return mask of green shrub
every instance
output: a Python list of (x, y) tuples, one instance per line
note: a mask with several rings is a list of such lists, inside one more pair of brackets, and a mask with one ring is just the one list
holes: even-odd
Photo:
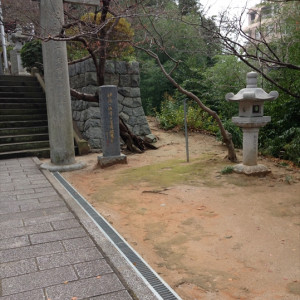
[[(13, 50), (13, 46), (7, 46), (6, 48), (7, 54), (7, 58), (9, 62), (10, 60), (10, 51)], [(2, 45), (0, 48), (0, 53), (4, 52), (3, 51)]]
[[(243, 134), (241, 128), (240, 128), (233, 123), (230, 119), (227, 120), (222, 122), (225, 129), (226, 130), (232, 135), (232, 141), (235, 147), (238, 148), (242, 148), (243, 140)], [(222, 140), (223, 140), (220, 130), (219, 130), (217, 134), (217, 139), (221, 141)]]
[(67, 51), (68, 61), (74, 61), (82, 58), (89, 55), (89, 53), (82, 43), (78, 42), (68, 42), (67, 45)]
[(233, 166), (228, 166), (224, 167), (221, 171), (221, 174), (226, 175), (224, 174), (229, 174), (233, 173)]
[(40, 40), (35, 40), (28, 42), (22, 47), (21, 52), (21, 56), (23, 67), (26, 68), (28, 72), (31, 72), (31, 69), (34, 67), (38, 68), (41, 74), (43, 74), (43, 65), (42, 50), (42, 46)]
[(267, 147), (263, 151), (263, 153), (284, 159), (293, 161), (296, 165), (300, 165), (300, 127), (292, 127), (284, 132), (280, 135), (272, 139), (269, 139), (266, 143)]
[(182, 130), (183, 126), (183, 109), (180, 109), (180, 105), (178, 105), (175, 101), (170, 99), (166, 99), (161, 103), (161, 107), (160, 112), (156, 116), (162, 128), (167, 130), (179, 126)]
[[(169, 95), (165, 95), (165, 100), (161, 103), (161, 107), (160, 111), (156, 115), (161, 127), (168, 130), (176, 127), (182, 130), (184, 127), (184, 107), (182, 101), (177, 101)], [(217, 125), (213, 118), (210, 116), (199, 107), (192, 103), (188, 105), (187, 116), (187, 121), (188, 129), (194, 131), (204, 130), (209, 132), (213, 134), (217, 133), (218, 129)]]

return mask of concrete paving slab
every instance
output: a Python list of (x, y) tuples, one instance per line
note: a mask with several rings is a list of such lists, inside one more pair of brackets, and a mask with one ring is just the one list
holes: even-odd
[(94, 297), (90, 298), (90, 300), (128, 300), (132, 299), (128, 293), (127, 291), (119, 291), (121, 292), (106, 294), (106, 295)]
[(61, 242), (53, 242), (51, 243), (47, 243), (35, 245), (33, 245), (25, 247), (19, 247), (17, 248), (4, 250), (0, 251), (0, 264), (3, 263), (12, 261), (16, 261), (24, 259), (29, 258), (56, 253), (65, 251), (65, 250)]
[[(20, 247), (29, 246), (30, 244), (30, 242), (28, 236), (18, 236), (20, 237), (16, 237), (5, 239), (0, 239), (0, 250), (10, 249)], [(13, 229), (15, 229), (14, 227)]]
[(22, 260), (14, 262), (5, 263), (0, 265), (0, 279), (8, 277), (12, 277), (38, 271), (38, 267), (37, 266), (36, 261), (33, 257), (32, 259)]
[(79, 227), (82, 225), (75, 219), (71, 219), (73, 220), (69, 220), (53, 221), (51, 223), (52, 225), (55, 230), (60, 230), (74, 228)]
[(27, 292), (22, 292), (24, 293), (10, 295), (8, 296), (0, 297), (0, 300), (21, 300), (19, 299), (26, 300), (42, 300), (46, 299), (46, 298), (42, 289), (38, 290), (34, 290)]
[(16, 293), (20, 293), (26, 291), (35, 290), (33, 289), (43, 288), (59, 284), (63, 284), (67, 282), (73, 281), (78, 279), (76, 274), (71, 265), (66, 267), (62, 267), (44, 271), (34, 272), (29, 273), (29, 274), (6, 278), (2, 279), (2, 293), (4, 296)]
[(22, 221), (23, 220), (10, 220), (6, 221), (0, 222), (0, 229), (7, 228), (12, 228), (12, 227), (16, 228), (24, 226), (24, 225)]
[(67, 207), (56, 207), (54, 208), (50, 208), (46, 209), (38, 210), (23, 212), (9, 214), (5, 214), (1, 216), (0, 221), (0, 225), (3, 221), (4, 222), (11, 220), (19, 220), (33, 218), (37, 218), (41, 216), (47, 217), (48, 216), (55, 215), (60, 213), (64, 213), (69, 211)]
[(47, 288), (46, 289), (46, 295), (52, 300), (68, 300), (74, 297), (78, 299), (86, 298), (119, 291), (124, 289), (124, 287), (118, 278), (115, 274), (110, 274), (106, 275), (100, 276), (80, 280), (75, 282), (70, 282), (67, 284), (62, 284)]
[(98, 259), (100, 260), (96, 260), (88, 262), (81, 263), (74, 265), (74, 267), (80, 279), (88, 278), (91, 277), (95, 277), (113, 272), (112, 268), (111, 268), (105, 260), (106, 259)]
[(32, 244), (47, 243), (47, 242), (60, 241), (66, 239), (81, 237), (86, 236), (86, 231), (82, 228), (71, 228), (73, 229), (68, 229), (50, 232), (39, 234), (34, 234), (30, 235), (30, 237)]
[(51, 224), (47, 223), (43, 224), (36, 225), (23, 227), (22, 227), (17, 230), (14, 229), (16, 228), (9, 228), (2, 230), (0, 230), (0, 239), (4, 239), (12, 237), (20, 236), (37, 233), (41, 233), (44, 234), (53, 231)]
[[(28, 226), (29, 225), (41, 224), (56, 221), (63, 220), (67, 221), (73, 219), (74, 219), (74, 215), (71, 212), (67, 211), (68, 212), (54, 214), (54, 215), (43, 216), (32, 218), (25, 218), (23, 219), (24, 223), (24, 225)], [(1, 222), (0, 224), (0, 229), (1, 227)]]
[(96, 247), (92, 248), (88, 248), (70, 251), (71, 252), (66, 252), (55, 254), (48, 256), (38, 257), (37, 259), (38, 265), (40, 270), (50, 269), (62, 266), (71, 265), (78, 263), (92, 261), (92, 260), (96, 260), (103, 257)]
[[(108, 241), (93, 224), (82, 208), (71, 199), (52, 175), (47, 171), (41, 172), (39, 168), (39, 160), (30, 158), (0, 160), (0, 287), (0, 300), (46, 300), (71, 299), (75, 296), (77, 300), (128, 300), (133, 299), (150, 300), (159, 299), (136, 273), (124, 258), (114, 249), (107, 246)], [(107, 250), (112, 249), (112, 255), (108, 255)], [(123, 274), (132, 279), (124, 278), (122, 274)], [(104, 252), (102, 246), (106, 248)]]
[[(61, 201), (50, 201), (52, 202), (38, 203), (39, 204), (33, 203), (29, 203), (21, 204), (20, 206), (20, 210), (23, 211), (30, 211), (40, 209), (55, 207), (61, 207), (66, 205)], [(35, 199), (31, 199), (32, 202)]]
[(94, 244), (90, 237), (82, 237), (84, 238), (80, 238), (67, 240), (62, 241), (62, 243), (67, 251), (84, 248), (89, 248), (93, 246), (94, 246)]

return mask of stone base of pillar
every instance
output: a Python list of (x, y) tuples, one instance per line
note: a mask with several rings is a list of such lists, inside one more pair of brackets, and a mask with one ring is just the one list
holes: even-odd
[(271, 172), (272, 171), (265, 166), (261, 164), (259, 164), (252, 166), (248, 166), (243, 164), (239, 164), (234, 166), (233, 171), (240, 174), (243, 174), (255, 176), (262, 176), (267, 174)]
[(82, 162), (75, 162), (74, 164), (66, 165), (57, 165), (50, 163), (43, 163), (40, 167), (40, 168), (48, 170), (51, 172), (64, 172), (78, 170), (83, 168), (86, 167), (86, 163)]
[(127, 164), (127, 156), (122, 154), (119, 156), (105, 156), (107, 157), (102, 156), (98, 156), (98, 164), (99, 164), (101, 168), (105, 168), (116, 164)]

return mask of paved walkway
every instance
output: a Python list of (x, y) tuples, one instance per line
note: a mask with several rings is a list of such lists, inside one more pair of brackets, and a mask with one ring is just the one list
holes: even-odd
[(60, 299), (77, 300), (82, 299), (105, 300), (127, 300), (132, 299), (124, 282), (106, 258), (102, 251), (95, 243), (62, 198), (57, 192), (32, 158), (21, 158), (23, 159), (0, 160), (0, 300), (39, 300), (44, 299), (53, 300)]

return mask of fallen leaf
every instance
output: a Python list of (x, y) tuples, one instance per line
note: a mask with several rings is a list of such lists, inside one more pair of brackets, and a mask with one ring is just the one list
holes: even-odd
[(68, 281), (65, 281), (64, 284), (68, 284)]
[(198, 207), (197, 210), (202, 210), (206, 209), (206, 206), (200, 206), (202, 207)]
[(95, 278), (101, 279), (100, 278), (102, 277), (100, 275)]

